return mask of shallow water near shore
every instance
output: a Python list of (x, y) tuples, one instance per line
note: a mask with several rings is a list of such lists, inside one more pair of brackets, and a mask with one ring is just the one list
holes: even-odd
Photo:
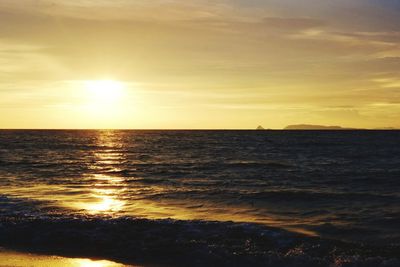
[[(361, 245), (357, 253), (362, 252), (362, 246), (373, 246), (376, 251), (389, 251), (385, 257), (393, 258), (400, 243), (400, 131), (147, 131), (20, 131), (2, 130), (0, 135), (0, 213), (2, 220), (0, 231), (10, 239), (0, 237), (0, 242), (21, 247), (24, 240), (12, 244), (12, 234), (15, 229), (33, 227), (39, 223), (44, 229), (63, 230), (58, 224), (65, 225), (78, 236), (99, 235), (97, 231), (79, 231), (73, 227), (89, 225), (94, 226), (92, 219), (99, 224), (122, 223), (119, 219), (125, 220), (148, 219), (150, 223), (144, 223), (146, 232), (151, 233), (159, 223), (170, 229), (169, 224), (189, 229), (193, 228), (201, 233), (194, 239), (212, 246), (216, 242), (208, 240), (204, 241), (201, 236), (212, 236), (210, 226), (229, 232), (232, 226), (224, 223), (232, 220), (233, 225), (247, 223), (258, 225), (253, 237), (263, 234), (263, 227), (274, 227), (269, 233), (279, 233), (280, 229), (323, 240), (337, 240)], [(39, 232), (33, 237), (43, 250), (45, 246)], [(269, 234), (267, 239), (272, 242), (284, 242), (285, 238), (276, 239), (273, 234)], [(289, 246), (278, 253), (285, 253), (296, 248)], [(233, 240), (246, 242), (246, 234)], [(272, 247), (257, 244), (259, 249), (267, 250)], [(378, 257), (384, 253), (368, 253), (363, 254)], [(146, 238), (141, 239), (148, 246), (152, 246)], [(226, 238), (231, 236), (225, 233), (219, 237)], [(111, 253), (113, 258), (118, 258), (118, 253)], [(208, 227), (198, 223), (202, 220)], [(224, 253), (234, 253), (228, 249)], [(174, 237), (165, 237), (171, 241)], [(104, 228), (109, 231), (111, 226)], [(123, 257), (129, 254), (125, 251)]]

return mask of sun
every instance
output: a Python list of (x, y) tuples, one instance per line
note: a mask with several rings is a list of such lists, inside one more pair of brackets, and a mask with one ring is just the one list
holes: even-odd
[(98, 125), (97, 128), (115, 128), (118, 123), (125, 117), (126, 111), (129, 106), (128, 99), (130, 99), (131, 93), (129, 92), (130, 86), (128, 83), (115, 80), (105, 79), (103, 80), (82, 80), (79, 94), (82, 100), (81, 109), (86, 115), (85, 116), (90, 119), (90, 123)]
[(89, 95), (88, 95), (90, 99), (94, 102), (106, 104), (107, 103), (114, 102), (120, 99), (122, 95), (124, 87), (122, 82), (111, 80), (91, 80), (89, 81), (85, 81), (85, 86), (87, 90)]

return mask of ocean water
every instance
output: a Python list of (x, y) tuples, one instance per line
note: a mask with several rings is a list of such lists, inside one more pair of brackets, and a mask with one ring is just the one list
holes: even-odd
[[(306, 266), (327, 266), (328, 262), (340, 266), (348, 262), (361, 265), (353, 266), (395, 266), (399, 264), (400, 228), (400, 131), (125, 131), (121, 130), (101, 131), (55, 131), (1, 130), (0, 136), (0, 245), (53, 251), (54, 237), (46, 239), (44, 235), (57, 235), (66, 229), (100, 247), (120, 234), (114, 232), (115, 225), (133, 235), (128, 243), (114, 240), (113, 244), (134, 246), (135, 237), (149, 252), (155, 253), (153, 241), (164, 244), (159, 249), (187, 242), (196, 241), (196, 248), (187, 251), (188, 255), (196, 251), (204, 251), (187, 257), (207, 258), (202, 254), (209, 253), (210, 265), (219, 265), (223, 262), (235, 266), (269, 262), (269, 266), (298, 266), (303, 261)], [(121, 249), (119, 254), (104, 250), (105, 256), (114, 259), (144, 261), (148, 260), (143, 253), (139, 255)], [(170, 258), (159, 261), (177, 265), (185, 265), (186, 260), (169, 251)], [(139, 225), (142, 232), (150, 233), (157, 232), (157, 237), (147, 238), (130, 233)], [(57, 252), (71, 252), (71, 244), (59, 239)], [(224, 240), (235, 240), (235, 246), (211, 239), (215, 235)], [(101, 256), (89, 249), (77, 256)], [(224, 246), (223, 255), (212, 248)], [(325, 248), (314, 256), (315, 246)], [(232, 229), (241, 233), (232, 236)], [(180, 240), (175, 233), (179, 227)], [(276, 257), (271, 261), (271, 250)], [(96, 241), (101, 235), (104, 241)], [(199, 266), (206, 262), (198, 261)], [(259, 236), (267, 239), (260, 241)], [(127, 222), (133, 225), (130, 229)]]

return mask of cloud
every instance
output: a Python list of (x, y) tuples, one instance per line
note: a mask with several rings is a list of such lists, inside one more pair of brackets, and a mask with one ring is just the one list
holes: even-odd
[[(386, 77), (384, 78), (377, 78), (372, 80), (377, 83), (378, 83), (380, 87), (385, 88), (395, 88), (400, 89), (400, 79), (397, 77)], [(397, 94), (400, 95), (400, 92)]]
[(225, 12), (225, 6), (215, 2), (211, 4), (201, 0), (183, 1), (167, 1), (159, 0), (149, 1), (139, 0), (135, 1), (125, 0), (106, 1), (102, 0), (97, 0), (93, 1), (87, 0), (76, 0), (72, 1), (62, 0), (57, 1), (49, 0), (22, 0), (18, 1), (4, 0), (0, 2), (1, 10), (8, 12), (39, 16), (44, 17), (49, 16), (61, 18), (78, 18), (87, 20), (102, 21), (106, 20), (127, 21), (133, 20), (156, 21), (162, 21), (209, 17), (218, 16), (218, 14)]
[(289, 29), (292, 31), (309, 29), (321, 27), (326, 25), (327, 24), (323, 21), (318, 19), (306, 18), (292, 18), (272, 17), (267, 17), (263, 19), (263, 24), (267, 27), (282, 29), (288, 30)]

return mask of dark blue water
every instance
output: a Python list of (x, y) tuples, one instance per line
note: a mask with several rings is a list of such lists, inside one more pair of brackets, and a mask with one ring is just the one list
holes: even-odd
[(10, 131), (0, 131), (0, 215), (9, 218), (48, 218), (45, 216), (79, 217), (103, 219), (136, 218), (217, 221), (226, 221), (255, 223), (331, 240), (339, 240), (361, 244), (399, 244), (400, 236), (400, 131)]

